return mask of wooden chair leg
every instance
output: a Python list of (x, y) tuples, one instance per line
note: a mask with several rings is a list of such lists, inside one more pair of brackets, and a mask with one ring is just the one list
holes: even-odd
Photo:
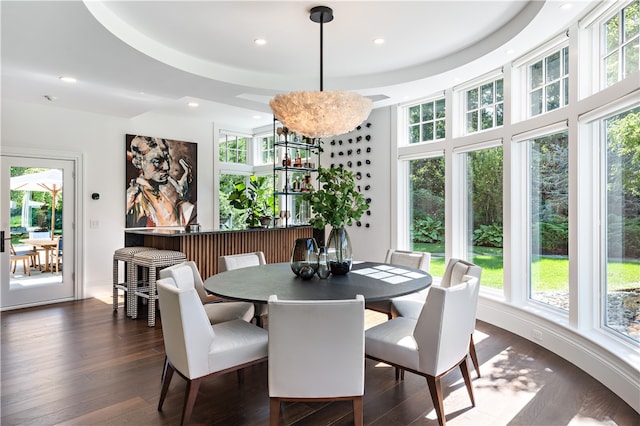
[(186, 390), (181, 425), (187, 424), (191, 416), (195, 403), (202, 378), (187, 381), (187, 388)]
[(478, 360), (474, 343), (473, 336), (472, 334), (470, 338), (469, 351), (472, 362), (478, 378), (481, 378), (480, 373)]
[(243, 384), (244, 382), (244, 369), (238, 369), (237, 372), (237, 379), (239, 384)]
[(395, 369), (395, 379), (396, 381), (400, 380), (404, 380), (404, 373), (405, 373), (404, 369), (397, 367)]
[(358, 396), (353, 399), (353, 405), (354, 425), (357, 426), (363, 426), (363, 398), (362, 396)]
[(161, 383), (164, 383), (165, 379), (168, 369), (169, 364), (168, 357), (165, 355), (164, 363), (163, 368), (161, 379)]
[(167, 370), (163, 374), (162, 384), (162, 388), (160, 397), (157, 409), (161, 411), (172, 377), (175, 370), (173, 366), (167, 361), (165, 366)]
[(475, 402), (470, 374), (468, 362), (466, 357), (460, 365), (460, 369), (467, 389), (472, 404), (475, 408)]
[(440, 377), (428, 376), (426, 378), (431, 396), (433, 404), (437, 414), (438, 422), (440, 426), (446, 426), (446, 421), (443, 406), (443, 398), (441, 388)]
[(270, 398), (270, 426), (277, 426), (279, 425), (279, 421), (280, 411), (281, 406), (279, 398)]

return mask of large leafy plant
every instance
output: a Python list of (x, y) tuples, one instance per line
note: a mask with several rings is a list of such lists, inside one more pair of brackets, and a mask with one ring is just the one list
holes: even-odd
[(249, 227), (256, 227), (260, 226), (260, 217), (271, 217), (273, 206), (273, 198), (268, 183), (268, 177), (251, 175), (249, 178), (249, 185), (242, 181), (235, 184), (233, 190), (228, 198), (230, 205), (235, 208), (246, 211), (246, 222)]
[(303, 200), (308, 201), (313, 211), (314, 215), (309, 221), (312, 226), (317, 229), (323, 229), (327, 225), (338, 228), (351, 224), (360, 219), (362, 215), (369, 207), (364, 196), (357, 191), (353, 173), (343, 168), (320, 168), (318, 170), (318, 189), (313, 189), (303, 195)]

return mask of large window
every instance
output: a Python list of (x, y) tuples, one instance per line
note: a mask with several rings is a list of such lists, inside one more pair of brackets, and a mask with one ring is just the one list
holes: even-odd
[(221, 133), (219, 141), (219, 158), (221, 162), (236, 163), (247, 164), (247, 154), (248, 138), (239, 136)]
[(625, 78), (640, 69), (640, 1), (635, 0), (622, 9), (614, 16), (605, 22), (603, 26), (603, 51), (602, 58), (603, 74), (605, 78), (604, 85), (607, 87)]
[(408, 107), (408, 127), (409, 143), (427, 142), (445, 138), (446, 115), (445, 98), (424, 102), (420, 104)]
[(493, 128), (498, 127), (503, 125), (504, 111), (504, 97), (503, 79), (498, 79), (470, 89), (465, 92), (465, 102), (464, 107), (465, 113), (466, 133), (472, 133)]
[(503, 210), (502, 206), (503, 194), (503, 151), (502, 146), (466, 153), (467, 185), (467, 259), (483, 268), (481, 285), (499, 289), (503, 289)]
[(436, 157), (413, 160), (409, 161), (409, 186), (410, 202), (411, 250), (432, 253), (431, 272), (434, 276), (442, 276), (444, 271), (444, 260), (445, 238), (444, 228), (445, 220), (445, 164), (444, 157)]
[(569, 272), (568, 249), (568, 227), (569, 223), (568, 208), (568, 132), (555, 134), (529, 141), (530, 190), (529, 194), (530, 222), (530, 298), (564, 310), (569, 310)]
[(568, 63), (569, 47), (565, 47), (559, 50), (528, 66), (528, 88), (529, 110), (530, 116), (535, 116), (567, 105), (569, 98), (569, 67)]
[(640, 106), (605, 120), (604, 125), (606, 139), (606, 264), (605, 315), (605, 326), (634, 339), (640, 342), (640, 333), (636, 330), (637, 324), (636, 316), (640, 308), (640, 206)]

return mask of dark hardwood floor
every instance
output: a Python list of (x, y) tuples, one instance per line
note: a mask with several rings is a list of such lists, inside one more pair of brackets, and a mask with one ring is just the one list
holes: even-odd
[[(145, 314), (135, 321), (124, 317), (122, 306), (115, 316), (109, 304), (95, 298), (43, 307), (4, 312), (1, 316), (1, 425), (179, 425), (185, 386), (184, 381), (175, 375), (162, 412), (156, 411), (164, 353), (160, 320), (154, 328), (148, 328)], [(443, 379), (444, 404), (448, 425), (640, 425), (640, 416), (628, 405), (597, 381), (573, 365), (535, 344), (486, 323), (478, 322), (475, 339), (483, 377), (478, 379), (472, 371), (476, 408), (471, 407), (460, 373), (454, 371)], [(267, 365), (262, 364), (246, 370), (244, 384), (240, 385), (233, 373), (206, 381), (201, 387), (190, 424), (197, 425), (267, 425), (269, 416)], [(367, 360), (364, 408), (364, 424), (384, 426), (411, 425), (435, 425), (437, 421), (424, 379), (408, 373), (404, 381), (396, 383), (392, 368)], [(313, 404), (301, 403), (283, 404), (283, 425), (350, 425), (353, 421), (350, 402)], [(384, 320), (385, 316), (367, 312), (367, 323), (371, 324)]]

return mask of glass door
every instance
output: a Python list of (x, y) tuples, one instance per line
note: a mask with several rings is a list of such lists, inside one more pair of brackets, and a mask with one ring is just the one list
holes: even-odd
[(74, 295), (73, 273), (74, 269), (74, 194), (73, 161), (9, 156), (2, 156), (0, 172), (1, 191), (0, 208), (0, 217), (3, 245), (0, 273), (1, 282), (0, 305), (1, 309), (22, 307), (72, 299)]

